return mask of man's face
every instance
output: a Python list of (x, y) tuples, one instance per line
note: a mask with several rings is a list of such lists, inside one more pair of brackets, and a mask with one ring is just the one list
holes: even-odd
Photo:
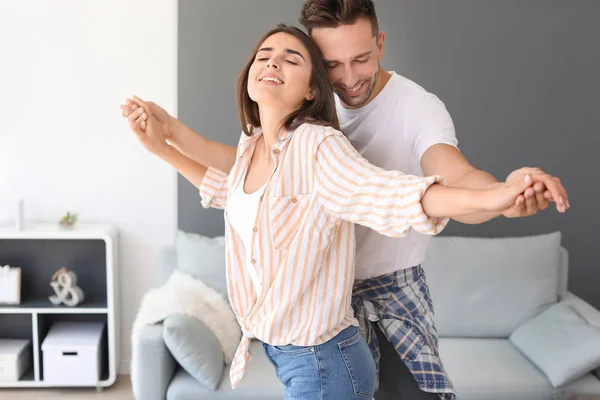
[(366, 19), (360, 19), (352, 25), (343, 25), (333, 28), (316, 28), (312, 30), (312, 38), (322, 51), (328, 71), (329, 79), (333, 86), (334, 91), (348, 108), (357, 108), (367, 104), (378, 91), (377, 86), (380, 68), (378, 63), (383, 57), (383, 48), (385, 35), (382, 31), (377, 38), (373, 33), (370, 21)]

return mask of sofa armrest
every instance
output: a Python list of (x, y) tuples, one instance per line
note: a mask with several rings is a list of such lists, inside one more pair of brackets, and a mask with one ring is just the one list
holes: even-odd
[(585, 320), (587, 323), (600, 329), (600, 310), (595, 308), (584, 300), (574, 294), (570, 292), (566, 292), (561, 298), (560, 301), (566, 303)]
[(165, 400), (167, 389), (176, 369), (176, 362), (165, 344), (163, 340), (163, 327), (161, 322), (160, 324), (148, 325), (134, 331), (132, 335), (132, 362), (131, 379), (134, 396), (136, 400)]
[[(600, 329), (600, 310), (595, 308), (584, 300), (574, 294), (570, 292), (566, 292), (564, 296), (562, 296), (561, 301), (566, 302), (571, 305), (574, 310), (591, 325), (592, 325)], [(591, 373), (594, 375), (600, 380), (600, 366)]]

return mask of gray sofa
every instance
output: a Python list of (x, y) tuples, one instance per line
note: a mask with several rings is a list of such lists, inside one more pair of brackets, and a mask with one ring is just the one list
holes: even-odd
[[(555, 388), (552, 383), (571, 372), (579, 354), (588, 354), (593, 347), (568, 336), (556, 344), (543, 328), (553, 322), (549, 312), (554, 304), (566, 305), (580, 317), (589, 336), (598, 330), (600, 346), (600, 312), (567, 291), (568, 253), (560, 244), (560, 233), (521, 238), (488, 239), (433, 237), (424, 267), (435, 306), (435, 317), (440, 340), (440, 353), (461, 400), (543, 400), (558, 399), (571, 400), (600, 399), (600, 369), (583, 373)], [(137, 400), (261, 399), (281, 399), (283, 390), (259, 343), (253, 342), (251, 349), (253, 356), (246, 377), (235, 391), (231, 389), (226, 367), (220, 385), (215, 392), (202, 385), (177, 364), (162, 340), (162, 325), (156, 324), (138, 331), (132, 339), (138, 365), (144, 365), (131, 376)], [(178, 262), (175, 247), (168, 247), (161, 250), (156, 272), (158, 285), (164, 283)], [(551, 362), (537, 356), (541, 347), (550, 354)], [(551, 356), (555, 350), (562, 350), (554, 360)], [(563, 360), (561, 354), (566, 354), (568, 359)]]

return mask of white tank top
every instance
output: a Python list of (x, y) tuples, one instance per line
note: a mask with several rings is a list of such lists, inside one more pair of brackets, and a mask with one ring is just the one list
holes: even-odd
[(251, 256), (252, 237), (261, 197), (265, 190), (268, 181), (260, 188), (256, 191), (249, 194), (244, 191), (245, 179), (245, 175), (240, 184), (230, 196), (227, 202), (227, 213), (229, 222), (234, 230), (239, 234), (243, 242), (246, 255), (246, 265), (253, 283), (255, 293), (259, 296), (262, 285), (255, 268), (251, 262)]

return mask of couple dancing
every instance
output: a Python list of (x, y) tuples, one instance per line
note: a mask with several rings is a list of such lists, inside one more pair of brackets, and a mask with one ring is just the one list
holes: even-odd
[[(554, 203), (561, 214), (569, 208), (567, 195), (559, 180), (534, 167), (515, 170), (503, 183), (470, 165), (457, 149), (452, 120), (440, 100), (414, 83), (393, 72), (382, 70), (379, 63), (383, 56), (385, 34), (379, 30), (372, 0), (307, 0), (299, 18), (309, 35), (294, 27), (280, 25), (263, 35), (239, 76), (237, 96), (242, 132), (237, 149), (207, 140), (171, 116), (156, 104), (134, 97), (121, 106), (123, 115), (145, 148), (174, 167), (200, 190), (202, 206), (225, 209), (225, 223), (228, 297), (244, 334), (229, 371), (234, 388), (243, 378), (250, 359), (249, 340), (258, 339), (285, 387), (285, 399), (345, 399), (374, 398), (377, 387), (394, 384), (378, 380), (379, 338), (390, 342), (397, 354), (397, 364), (409, 369), (420, 389), (420, 398), (456, 399), (456, 394), (439, 358), (431, 301), (421, 266), (430, 235), (438, 234), (452, 218), (465, 223), (481, 223), (501, 215), (508, 217), (530, 216)], [(414, 358), (405, 356), (414, 352), (417, 338), (425, 343)]]

